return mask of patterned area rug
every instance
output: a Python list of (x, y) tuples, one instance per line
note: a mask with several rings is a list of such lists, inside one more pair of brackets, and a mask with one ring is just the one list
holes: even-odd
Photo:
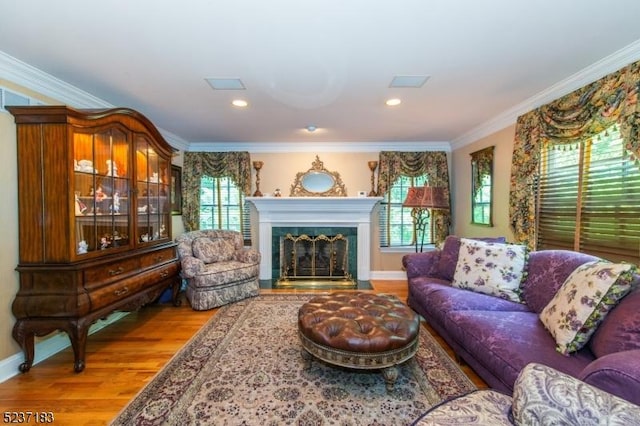
[(266, 294), (223, 307), (185, 346), (129, 404), (113, 421), (111, 425), (148, 425), (152, 424), (189, 425), (407, 425), (432, 406), (447, 398), (467, 392), (476, 388), (425, 329), (421, 329), (419, 350), (413, 359), (403, 364), (393, 392), (387, 392), (382, 375), (378, 371), (349, 370), (333, 367), (316, 360), (305, 370), (297, 330), (297, 314), (300, 306), (315, 295), (305, 294)]

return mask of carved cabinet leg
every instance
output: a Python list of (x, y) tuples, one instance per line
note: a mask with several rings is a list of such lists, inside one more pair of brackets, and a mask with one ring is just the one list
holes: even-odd
[(33, 365), (34, 357), (34, 339), (35, 333), (27, 328), (25, 322), (18, 320), (13, 327), (13, 337), (20, 346), (24, 353), (25, 361), (19, 366), (19, 370), (23, 373), (28, 372)]
[(85, 367), (86, 345), (90, 323), (79, 322), (79, 323), (72, 325), (67, 331), (70, 339), (74, 354), (74, 371), (78, 373), (83, 371)]

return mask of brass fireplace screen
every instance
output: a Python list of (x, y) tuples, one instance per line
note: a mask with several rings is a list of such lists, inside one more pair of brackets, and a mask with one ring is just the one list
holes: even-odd
[(289, 283), (295, 283), (298, 287), (302, 284), (311, 286), (334, 285), (353, 287), (357, 284), (349, 272), (348, 255), (349, 246), (348, 239), (341, 234), (330, 236), (325, 235), (311, 236), (304, 234), (295, 236), (287, 233), (280, 241), (280, 278), (278, 282), (278, 286), (285, 286)]

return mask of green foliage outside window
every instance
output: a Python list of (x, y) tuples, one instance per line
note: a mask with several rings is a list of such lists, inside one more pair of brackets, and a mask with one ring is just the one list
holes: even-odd
[(479, 190), (474, 195), (472, 202), (473, 208), (472, 219), (473, 223), (491, 225), (491, 191), (492, 193), (491, 183), (492, 179), (490, 175), (483, 175), (481, 179), (481, 185)]
[(200, 195), (200, 229), (228, 229), (243, 232), (243, 197), (238, 187), (228, 177), (216, 178), (205, 176), (201, 178)]
[[(415, 232), (413, 220), (411, 216), (411, 208), (403, 208), (402, 204), (406, 196), (409, 187), (414, 186), (421, 186), (425, 185), (426, 179), (426, 175), (417, 177), (401, 176), (397, 180), (391, 187), (384, 197), (381, 203), (380, 218), (380, 243), (382, 247), (396, 247), (411, 246), (415, 244)], [(425, 230), (426, 235), (423, 241), (427, 244), (432, 244), (432, 235), (430, 223), (428, 223)]]

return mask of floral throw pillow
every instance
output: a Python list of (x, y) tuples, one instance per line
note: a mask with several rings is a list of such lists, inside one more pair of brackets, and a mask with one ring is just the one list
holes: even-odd
[(617, 264), (604, 261), (592, 261), (581, 265), (572, 272), (555, 295), (540, 313), (540, 320), (555, 339), (558, 352), (567, 355), (582, 348), (586, 343), (610, 310), (630, 291), (635, 265), (625, 263)]
[(491, 243), (469, 239), (461, 238), (460, 250), (452, 283), (452, 286), (498, 297), (516, 302), (522, 303), (520, 296), (520, 285), (526, 276), (526, 268), (528, 257), (528, 251), (526, 246), (513, 244)]
[(233, 243), (222, 238), (213, 240), (206, 238), (196, 238), (192, 244), (192, 248), (194, 256), (200, 259), (206, 264), (223, 261), (231, 260), (234, 256), (235, 249)]

